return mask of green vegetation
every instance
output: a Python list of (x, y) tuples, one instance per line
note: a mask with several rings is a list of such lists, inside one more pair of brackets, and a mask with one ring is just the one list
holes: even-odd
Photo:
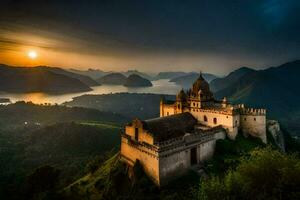
[(76, 97), (71, 101), (64, 104), (70, 106), (75, 106), (91, 108), (97, 109), (101, 111), (117, 113), (117, 114), (128, 117), (128, 118), (132, 119), (137, 117), (141, 119), (148, 119), (152, 118), (159, 117), (159, 107), (160, 99), (163, 97), (168, 100), (174, 100), (176, 96), (169, 95), (147, 94), (125, 93), (119, 93), (115, 94), (91, 95), (85, 95)]
[(294, 155), (286, 155), (269, 147), (262, 149), (256, 149), (250, 153), (250, 156), (244, 156), (235, 170), (229, 170), (224, 177), (213, 177), (207, 180), (202, 180), (199, 187), (199, 190), (197, 195), (198, 199), (249, 199), (300, 199), (300, 194), (299, 190), (300, 182), (300, 160)]
[[(31, 173), (36, 169), (45, 166), (50, 166), (60, 171), (59, 179), (55, 188), (60, 188), (72, 182), (83, 175), (86, 171), (86, 165), (100, 156), (104, 155), (108, 152), (119, 149), (120, 141), (120, 134), (123, 123), (128, 120), (119, 115), (86, 108), (74, 108), (62, 106), (38, 105), (22, 102), (5, 106), (0, 106), (0, 143), (1, 147), (0, 152), (0, 199), (17, 199), (29, 193), (27, 177)], [(98, 164), (102, 163), (99, 160)]]

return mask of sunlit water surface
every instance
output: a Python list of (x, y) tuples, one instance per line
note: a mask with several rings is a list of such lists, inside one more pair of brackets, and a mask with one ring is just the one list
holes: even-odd
[(171, 82), (167, 79), (160, 79), (162, 80), (152, 81), (153, 87), (148, 87), (130, 88), (122, 86), (116, 85), (104, 85), (92, 87), (93, 91), (76, 93), (73, 93), (57, 95), (42, 93), (17, 93), (19, 94), (11, 93), (0, 93), (0, 98), (9, 98), (12, 102), (21, 101), (30, 101), (39, 104), (44, 103), (59, 104), (63, 103), (67, 101), (71, 101), (73, 97), (80, 96), (86, 94), (105, 94), (125, 92), (132, 93), (142, 93), (165, 94), (176, 94), (181, 88), (180, 86), (175, 84), (176, 83)]

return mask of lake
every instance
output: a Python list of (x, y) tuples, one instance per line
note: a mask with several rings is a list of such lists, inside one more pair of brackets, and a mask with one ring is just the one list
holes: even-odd
[(0, 98), (9, 98), (13, 103), (17, 101), (30, 101), (37, 104), (47, 103), (56, 104), (54, 103), (61, 104), (67, 101), (71, 101), (73, 97), (80, 96), (86, 94), (105, 94), (125, 92), (132, 93), (143, 93), (166, 94), (177, 94), (181, 87), (181, 86), (174, 84), (176, 83), (171, 82), (167, 79), (162, 79), (160, 80), (152, 81), (153, 87), (148, 87), (130, 88), (118, 85), (104, 85), (92, 87), (93, 91), (74, 93), (56, 95), (52, 94), (40, 93), (0, 93)]

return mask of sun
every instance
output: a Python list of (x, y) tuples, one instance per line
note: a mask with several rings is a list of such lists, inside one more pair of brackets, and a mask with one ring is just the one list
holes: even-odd
[(36, 51), (29, 51), (27, 54), (27, 56), (31, 59), (35, 59), (39, 56), (38, 55)]

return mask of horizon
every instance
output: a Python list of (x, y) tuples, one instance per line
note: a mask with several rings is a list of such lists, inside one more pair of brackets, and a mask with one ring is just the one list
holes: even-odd
[(56, 0), (43, 2), (33, 0), (17, 1), (5, 0), (0, 9), (0, 61), (9, 65), (26, 66), (46, 65), (67, 68), (86, 69), (91, 68), (106, 71), (126, 71), (130, 69), (147, 72), (174, 71), (202, 71), (220, 75), (224, 75), (242, 66), (258, 69), (274, 66), (300, 58), (300, 41), (298, 35), (300, 35), (300, 26), (298, 22), (300, 15), (297, 10), (300, 6), (300, 2), (293, 0), (284, 1), (280, 0), (250, 1), (237, 2), (233, 1), (224, 2), (220, 1), (194, 1), (184, 2), (178, 1), (166, 2), (150, 1), (152, 2), (128, 1), (117, 2), (113, 1), (89, 1), (89, 3), (79, 0), (69, 2)]

